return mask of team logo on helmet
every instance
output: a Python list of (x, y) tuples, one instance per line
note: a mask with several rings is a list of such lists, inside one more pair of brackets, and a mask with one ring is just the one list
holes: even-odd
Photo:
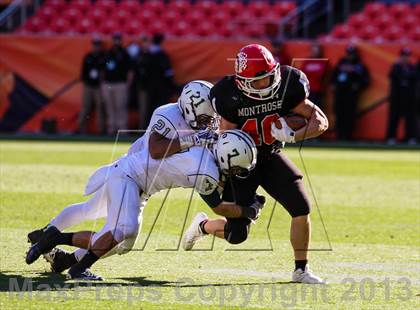
[(269, 63), (270, 64), (275, 62), (274, 58), (272, 54), (269, 50), (264, 47), (261, 47), (260, 49), (262, 53), (262, 55), (265, 59), (266, 63)]
[(235, 69), (237, 73), (242, 73), (247, 67), (247, 56), (245, 53), (241, 52), (237, 54), (235, 65)]

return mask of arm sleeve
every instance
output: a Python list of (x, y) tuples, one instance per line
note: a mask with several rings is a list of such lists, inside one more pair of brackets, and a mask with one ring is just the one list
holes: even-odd
[(200, 195), (205, 202), (212, 208), (216, 207), (222, 202), (221, 197), (219, 189), (218, 181), (209, 175), (203, 174), (197, 174), (195, 181), (195, 189)]
[(294, 76), (295, 74), (295, 78), (297, 81), (297, 91), (296, 95), (298, 100), (302, 101), (308, 97), (310, 93), (310, 84), (308, 79), (305, 73), (302, 71), (294, 68), (293, 71)]
[(217, 190), (215, 190), (210, 194), (206, 195), (202, 194), (200, 194), (201, 198), (205, 201), (210, 208), (214, 208), (221, 204), (222, 202), (220, 195)]

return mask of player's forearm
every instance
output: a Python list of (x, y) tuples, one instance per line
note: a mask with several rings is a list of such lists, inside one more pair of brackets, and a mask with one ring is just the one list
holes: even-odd
[(300, 129), (295, 132), (295, 141), (299, 141), (303, 140), (317, 137), (327, 130), (329, 125), (328, 120), (324, 113), (323, 112), (318, 110), (314, 110), (308, 122), (308, 125)]
[(170, 139), (162, 138), (157, 141), (150, 139), (149, 140), (149, 150), (150, 156), (154, 159), (161, 159), (168, 156), (172, 155), (180, 151), (181, 150), (179, 140), (177, 139)]

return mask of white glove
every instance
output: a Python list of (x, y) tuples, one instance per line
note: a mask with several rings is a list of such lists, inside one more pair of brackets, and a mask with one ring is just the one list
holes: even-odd
[(209, 129), (204, 129), (206, 130), (201, 130), (191, 135), (182, 137), (179, 138), (180, 146), (181, 150), (184, 150), (193, 146), (206, 146), (212, 143), (216, 140), (217, 140), (217, 134), (213, 131)]
[(282, 128), (280, 129), (276, 127), (275, 123), (272, 123), (271, 128), (271, 133), (274, 138), (279, 141), (290, 143), (295, 143), (295, 131), (290, 128), (287, 124), (287, 123), (283, 117), (280, 117), (279, 120), (281, 122)]

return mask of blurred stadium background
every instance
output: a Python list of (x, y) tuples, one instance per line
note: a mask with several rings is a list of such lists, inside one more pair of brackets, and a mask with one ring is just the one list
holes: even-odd
[[(46, 131), (63, 135), (76, 132), (78, 115), (81, 109), (81, 93), (80, 70), (83, 57), (90, 49), (92, 36), (100, 34), (108, 45), (112, 34), (121, 32), (125, 46), (139, 39), (140, 35), (162, 33), (166, 36), (163, 46), (169, 55), (174, 71), (174, 82), (179, 87), (193, 79), (205, 79), (214, 82), (226, 74), (233, 73), (233, 63), (229, 61), (244, 44), (256, 42), (271, 47), (281, 42), (280, 61), (284, 64), (298, 65), (297, 58), (309, 57), (312, 43), (319, 42), (323, 49), (323, 57), (327, 58), (329, 69), (333, 68), (350, 43), (357, 45), (362, 61), (370, 70), (371, 80), (368, 88), (363, 92), (357, 107), (357, 118), (353, 134), (354, 139), (366, 141), (385, 141), (389, 110), (389, 73), (391, 66), (397, 59), (402, 48), (410, 48), (413, 64), (418, 61), (420, 54), (420, 1), (297, 0), (226, 1), (160, 0), (44, 0), (1, 0), (0, 27), (0, 130), (4, 136), (11, 133), (26, 134), (38, 134)], [(328, 73), (324, 78), (326, 86), (325, 109), (332, 125), (324, 139), (335, 140), (333, 98)], [(129, 129), (137, 129), (137, 106), (130, 105)], [(96, 134), (95, 115), (89, 125), (89, 133)], [(404, 137), (404, 124), (399, 123), (398, 138)], [(52, 129), (44, 125), (49, 121), (53, 123)]]

